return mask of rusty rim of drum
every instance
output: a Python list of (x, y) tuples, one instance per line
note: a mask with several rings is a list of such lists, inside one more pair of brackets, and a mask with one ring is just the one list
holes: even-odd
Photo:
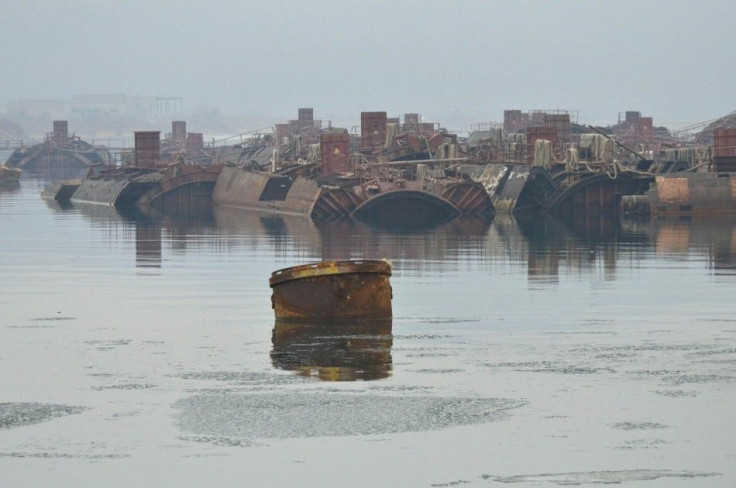
[(278, 270), (273, 272), (269, 280), (269, 286), (273, 286), (284, 282), (306, 278), (344, 274), (356, 274), (361, 273), (391, 275), (392, 269), (391, 263), (385, 260), (347, 260), (345, 261), (330, 261), (310, 263)]

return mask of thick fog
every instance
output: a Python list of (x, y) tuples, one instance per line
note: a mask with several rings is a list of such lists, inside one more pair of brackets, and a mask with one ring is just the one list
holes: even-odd
[(655, 125), (681, 126), (712, 119), (736, 109), (733, 95), (736, 67), (731, 58), (736, 49), (736, 3), (729, 1), (505, 1), (403, 1), (399, 0), (281, 1), (198, 1), (188, 0), (147, 2), (10, 0), (4, 3), (0, 24), (2, 68), (0, 76), (0, 104), (19, 99), (63, 99), (79, 94), (114, 93), (182, 97), (185, 111), (216, 110), (225, 115), (257, 114), (275, 121), (295, 117), (297, 107), (314, 107), (317, 118), (358, 123), (360, 111), (418, 112), (453, 129), (467, 130), (472, 122), (502, 121), (504, 108), (527, 110), (559, 108), (578, 111), (581, 122), (614, 123), (619, 112), (632, 109), (654, 117)]

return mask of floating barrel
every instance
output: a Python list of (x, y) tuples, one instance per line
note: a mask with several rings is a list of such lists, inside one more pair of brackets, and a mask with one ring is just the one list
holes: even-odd
[(390, 262), (379, 260), (366, 260), (364, 261), (336, 261), (312, 263), (283, 269), (273, 272), (269, 280), (273, 293), (271, 298), (276, 320), (283, 321), (330, 323), (392, 318), (392, 293), (389, 280), (392, 268)]

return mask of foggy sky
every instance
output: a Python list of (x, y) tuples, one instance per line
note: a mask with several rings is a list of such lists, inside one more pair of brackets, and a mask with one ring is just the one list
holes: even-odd
[(16, 99), (64, 99), (79, 94), (117, 93), (184, 97), (185, 111), (216, 108), (225, 115), (259, 114), (275, 118), (274, 122), (295, 117), (297, 107), (315, 107), (315, 118), (358, 123), (360, 111), (387, 111), (391, 117), (411, 111), (455, 129), (468, 130), (471, 122), (502, 121), (504, 108), (525, 110), (559, 108), (578, 111), (581, 122), (614, 123), (620, 111), (638, 110), (658, 124), (675, 128), (721, 116), (735, 109), (736, 1), (623, 0), (609, 1), (403, 1), (399, 0), (279, 1), (80, 1), (11, 0), (4, 2), (0, 25), (0, 105)]

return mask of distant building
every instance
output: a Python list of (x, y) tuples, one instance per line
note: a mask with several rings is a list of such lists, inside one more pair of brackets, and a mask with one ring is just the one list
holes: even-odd
[(28, 117), (47, 116), (53, 119), (90, 118), (98, 116), (123, 117), (170, 118), (180, 116), (183, 111), (183, 97), (143, 96), (134, 96), (119, 94), (88, 94), (86, 95), (77, 95), (65, 100), (34, 99), (10, 101), (7, 106), (9, 116), (24, 116)]

